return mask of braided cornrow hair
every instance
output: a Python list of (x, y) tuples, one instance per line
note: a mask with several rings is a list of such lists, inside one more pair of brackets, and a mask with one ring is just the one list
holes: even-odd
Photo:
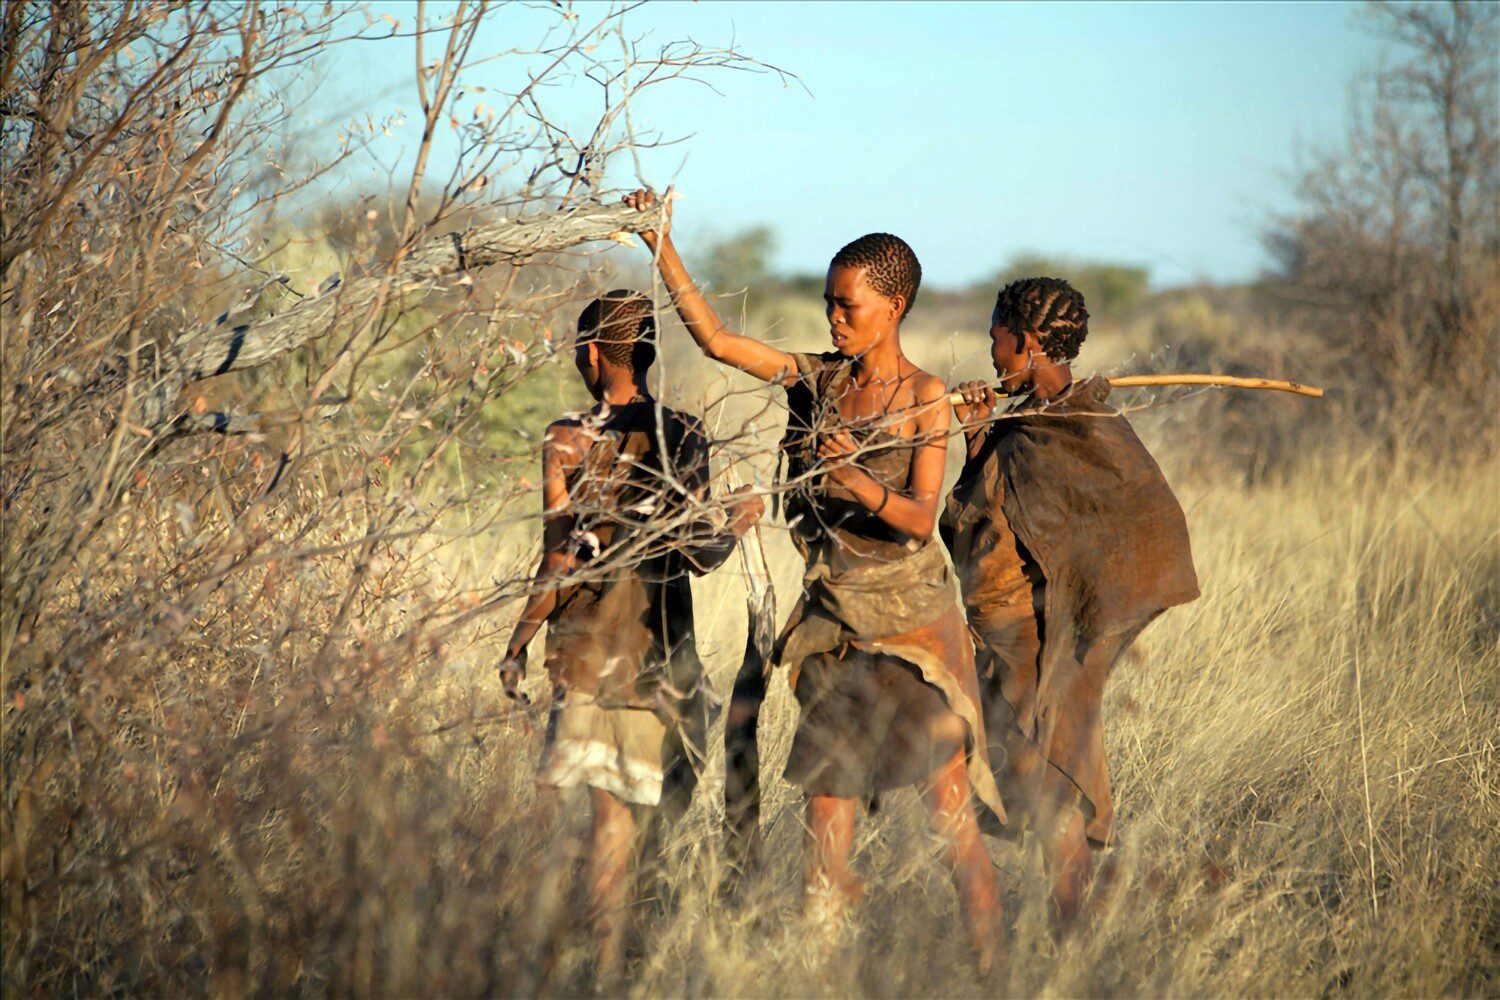
[(866, 269), (866, 280), (876, 291), (888, 297), (901, 296), (905, 299), (903, 318), (911, 311), (921, 282), (921, 266), (915, 253), (905, 241), (889, 233), (871, 233), (856, 239), (839, 250), (832, 259), (831, 266), (845, 266)]
[(1016, 333), (1035, 332), (1049, 359), (1066, 363), (1076, 358), (1088, 333), (1088, 314), (1083, 295), (1063, 279), (1048, 277), (1032, 277), (1011, 282), (998, 293), (996, 305), (996, 322)]
[(655, 358), (655, 317), (651, 301), (640, 293), (626, 289), (615, 289), (590, 302), (579, 316), (577, 344), (596, 343), (601, 354), (617, 365), (638, 372), (650, 366)]

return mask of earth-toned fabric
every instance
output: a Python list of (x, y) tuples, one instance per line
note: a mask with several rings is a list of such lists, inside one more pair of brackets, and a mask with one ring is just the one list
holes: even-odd
[(1031, 816), (1075, 798), (1084, 811), (1089, 839), (1100, 845), (1112, 840), (1114, 809), (1104, 750), (1101, 716), (1104, 683), (1119, 656), (1154, 616), (1199, 596), (1185, 517), (1158, 467), (1125, 418), (1107, 406), (1108, 381), (1095, 377), (1079, 383), (1045, 406), (1025, 406), (995, 421), (973, 449), (948, 500), (940, 528), (960, 577), (969, 623), (978, 644), (985, 719), (1001, 794), (1018, 815)]
[(560, 788), (588, 786), (607, 790), (626, 803), (656, 805), (661, 799), (664, 776), (663, 750), (667, 736), (667, 726), (653, 710), (642, 708), (604, 708), (585, 695), (553, 702), (537, 782)]
[(941, 691), (924, 681), (919, 671), (903, 659), (868, 653), (851, 645), (805, 658), (794, 685), (801, 714), (785, 770), (787, 778), (807, 794), (872, 801), (880, 792), (921, 782), (966, 748), (966, 730), (951, 724), (955, 717)]
[[(818, 778), (807, 790), (838, 788), (873, 792), (929, 777), (937, 766), (926, 766), (943, 750), (944, 712), (954, 712), (964, 724), (970, 783), (979, 801), (998, 818), (1005, 814), (983, 749), (986, 745), (972, 653), (946, 561), (935, 539), (921, 544), (890, 528), (815, 471), (817, 434), (843, 425), (837, 410), (838, 394), (849, 379), (849, 360), (835, 354), (795, 356), (801, 378), (788, 389), (790, 415), (784, 446), (788, 460), (788, 515), (798, 547), (807, 560), (803, 593), (783, 632), (773, 662), (787, 667), (803, 710), (787, 771), (789, 780)], [(907, 489), (913, 443), (883, 429), (851, 430), (863, 447), (857, 464), (891, 490)], [(847, 753), (826, 759), (830, 739), (852, 740)], [(919, 679), (942, 699), (916, 696), (908, 686)], [(845, 774), (836, 761), (863, 754), (866, 760)], [(857, 671), (868, 676), (839, 678), (840, 673)], [(871, 762), (872, 754), (901, 758)]]
[[(617, 408), (601, 422), (586, 428), (595, 440), (567, 478), (573, 543), (581, 560), (577, 583), (563, 589), (548, 623), (546, 667), (562, 696), (543, 761), (551, 777), (587, 773), (586, 783), (613, 791), (617, 786), (641, 794), (652, 785), (684, 808), (695, 786), (707, 729), (707, 705), (702, 689), (702, 669), (693, 638), (693, 610), (689, 573), (710, 570), (729, 554), (722, 533), (683, 514), (694, 487), (707, 482), (708, 447), (697, 419), (640, 401)], [(654, 757), (647, 749), (654, 738), (657, 748)]]

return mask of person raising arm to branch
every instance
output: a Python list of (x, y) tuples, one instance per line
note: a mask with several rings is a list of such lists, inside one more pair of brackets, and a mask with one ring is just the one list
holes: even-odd
[[(784, 438), (786, 514), (794, 542), (807, 562), (801, 597), (777, 645), (772, 665), (787, 666), (801, 712), (785, 774), (807, 797), (808, 858), (805, 902), (810, 915), (834, 928), (861, 893), (851, 860), (857, 808), (889, 789), (917, 784), (923, 791), (935, 828), (946, 842), (954, 880), (981, 966), (993, 959), (1000, 945), (1000, 909), (994, 870), (980, 838), (975, 799), (990, 822), (1004, 813), (986, 757), (973, 655), (946, 561), (934, 535), (951, 416), (945, 386), (903, 355), (899, 329), (920, 288), (921, 266), (907, 243), (888, 233), (867, 234), (841, 248), (829, 265), (824, 292), (831, 351), (791, 354), (728, 330), (692, 281), (669, 237), (667, 208), (648, 190), (628, 196), (625, 203), (664, 220), (657, 232), (641, 231), (683, 321), (705, 355), (787, 390), (788, 421)], [(755, 711), (737, 696), (749, 687), (737, 681), (729, 715)], [(726, 802), (726, 816), (736, 816), (738, 804)]]
[[(943, 381), (917, 368), (900, 352), (898, 325), (910, 305), (907, 294), (882, 295), (867, 279), (865, 267), (833, 265), (824, 295), (834, 352), (818, 355), (787, 353), (755, 339), (730, 331), (692, 280), (670, 235), (671, 202), (645, 190), (628, 195), (625, 204), (644, 212), (659, 211), (663, 220), (661, 228), (638, 233), (657, 261), (661, 277), (686, 328), (707, 357), (769, 383), (789, 387), (805, 377), (810, 366), (834, 359), (851, 369), (851, 382), (837, 400), (836, 416), (844, 419), (817, 436), (816, 456), (829, 480), (853, 501), (892, 528), (919, 542), (933, 537), (939, 508), (950, 418)], [(894, 432), (912, 443), (910, 483), (906, 489), (893, 489), (872, 476), (856, 459), (872, 446), (855, 441), (854, 430)]]
[(660, 229), (642, 230), (638, 234), (655, 259), (664, 284), (681, 319), (703, 353), (713, 360), (746, 372), (759, 380), (783, 385), (797, 372), (793, 356), (755, 339), (737, 334), (729, 330), (690, 277), (670, 235), (671, 213), (671, 193), (661, 199), (651, 190), (642, 190), (625, 197), (625, 204), (644, 213), (657, 213), (661, 219)]

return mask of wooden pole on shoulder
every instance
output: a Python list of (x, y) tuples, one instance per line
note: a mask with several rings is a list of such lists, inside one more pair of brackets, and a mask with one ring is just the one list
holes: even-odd
[[(1132, 375), (1109, 377), (1110, 386), (1122, 388), (1154, 386), (1190, 385), (1221, 386), (1239, 388), (1284, 391), (1320, 399), (1324, 394), (1323, 389), (1290, 381), (1211, 374), (1171, 374), (1167, 375)], [(948, 397), (951, 404), (956, 405), (963, 403), (962, 393), (954, 392)]]
[(1240, 377), (1212, 374), (1173, 374), (1169, 375), (1131, 375), (1111, 377), (1108, 382), (1114, 387), (1127, 387), (1181, 385), (1203, 385), (1283, 391), (1320, 399), (1324, 394), (1323, 389), (1290, 381), (1248, 377)]

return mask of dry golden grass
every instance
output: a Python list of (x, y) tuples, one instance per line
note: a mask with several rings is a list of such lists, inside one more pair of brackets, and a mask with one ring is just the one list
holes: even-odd
[[(1292, 468), (1256, 483), (1176, 471), (1213, 438), (1193, 436), (1193, 410), (1166, 408), (1141, 419), (1188, 509), (1205, 596), (1154, 623), (1112, 680), (1105, 707), (1122, 830), (1111, 902), (1093, 929), (1060, 948), (1046, 934), (1039, 861), (1030, 847), (993, 843), (1012, 929), (1007, 969), (985, 982), (970, 972), (951, 888), (912, 794), (896, 794), (861, 822), (858, 863), (871, 885), (854, 934), (832, 955), (809, 948), (800, 918), (801, 826), (797, 798), (779, 778), (795, 709), (779, 683), (765, 713), (769, 869), (736, 903), (718, 897), (717, 803), (721, 754), (673, 844), (664, 897), (641, 903), (630, 981), (637, 995), (1482, 995), (1496, 992), (1500, 946), (1497, 748), (1500, 580), (1495, 459), (1437, 462), (1429, 456), (1358, 450), (1327, 437)], [(311, 655), (324, 619), (315, 564), (273, 594), (227, 602), (168, 649), (144, 652), (118, 669), (76, 664), (63, 683), (6, 706), (4, 985), (29, 992), (428, 995), (589, 991), (589, 938), (575, 909), (549, 949), (536, 946), (537, 887), (548, 866), (569, 879), (568, 841), (585, 819), (576, 801), (551, 820), (530, 783), (541, 742), (535, 723), (510, 713), (491, 672), (499, 621), (448, 647), (322, 662)], [(744, 637), (743, 592), (733, 563), (697, 586), (700, 644), (715, 692), (726, 695)], [(535, 525), (523, 521), (476, 562), (525, 560)], [(769, 539), (785, 613), (798, 568), (784, 536)], [(361, 607), (374, 634), (399, 598), (369, 594)], [(399, 591), (422, 600), (421, 574), (475, 559), (449, 550)]]
[[(1497, 686), (1496, 609), (1500, 596), (1493, 462), (1435, 473), (1396, 457), (1335, 455), (1313, 460), (1290, 480), (1249, 490), (1204, 483), (1183, 483), (1205, 597), (1155, 623), (1113, 679), (1107, 698), (1110, 757), (1122, 807), (1115, 896), (1094, 930), (1059, 950), (1044, 931), (1039, 861), (1030, 850), (993, 845), (1014, 926), (1009, 970), (999, 984), (974, 982), (964, 964), (953, 897), (913, 798), (897, 797), (862, 825), (862, 862), (873, 886), (849, 959), (817, 963), (802, 946), (796, 923), (800, 814), (784, 788), (771, 798), (771, 856), (779, 860), (754, 907), (727, 914), (703, 891), (690, 893), (680, 914), (663, 924), (640, 976), (643, 994), (945, 995), (1000, 992), (1013, 995), (1476, 995), (1494, 990), (1500, 922), (1494, 906), (1500, 814), (1496, 751)], [(771, 711), (773, 769), (783, 754), (792, 710), (784, 694)], [(707, 825), (685, 835), (690, 843), (712, 833)]]

